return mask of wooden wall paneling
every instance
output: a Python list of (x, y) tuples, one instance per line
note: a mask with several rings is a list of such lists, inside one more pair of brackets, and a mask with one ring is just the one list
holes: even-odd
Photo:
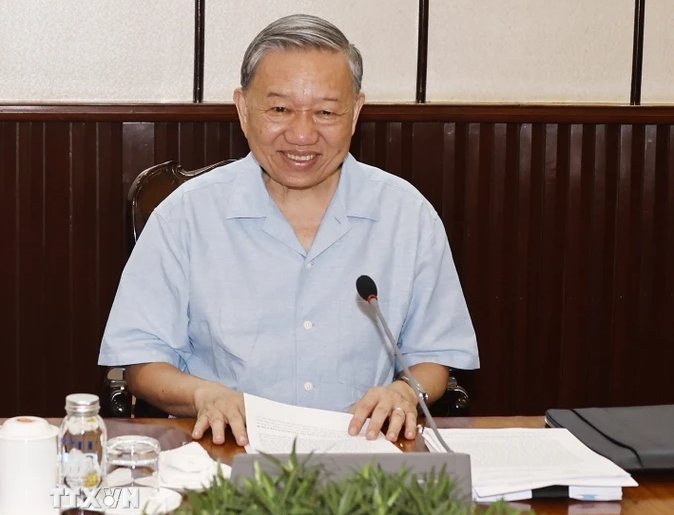
[[(531, 325), (528, 321), (535, 305), (532, 293), (533, 286), (529, 281), (529, 275), (532, 270), (532, 252), (531, 237), (533, 220), (537, 219), (531, 209), (533, 196), (532, 185), (533, 125), (528, 123), (510, 125), (509, 169), (513, 172), (508, 188), (510, 203), (509, 214), (512, 218), (512, 228), (509, 239), (510, 250), (508, 264), (512, 293), (508, 296), (512, 301), (506, 308), (507, 317), (510, 321), (508, 327), (510, 331), (504, 339), (498, 338), (510, 353), (510, 358), (498, 368), (499, 376), (506, 376), (502, 379), (508, 395), (503, 400), (500, 408), (504, 413), (515, 406), (518, 411), (527, 398), (527, 389), (519, 385), (526, 384), (527, 366), (529, 359), (528, 348), (531, 337)], [(482, 390), (488, 394), (490, 381), (486, 380)]]
[(633, 194), (633, 178), (630, 168), (632, 162), (633, 140), (632, 126), (625, 125), (620, 127), (618, 174), (616, 197), (616, 212), (613, 261), (614, 265), (612, 278), (614, 286), (611, 309), (613, 353), (610, 379), (614, 394), (620, 397), (629, 396), (632, 386), (625, 382), (624, 371), (632, 368), (634, 363), (631, 349), (635, 327), (630, 316), (631, 299), (635, 292), (630, 272), (637, 263), (632, 241), (635, 237), (632, 222), (635, 205)]
[[(39, 356), (45, 362), (42, 375), (34, 379), (41, 389), (40, 396), (41, 400), (40, 412), (55, 415), (62, 413), (62, 409), (55, 412), (48, 412), (64, 400), (62, 389), (65, 382), (60, 376), (69, 372), (68, 354), (66, 349), (71, 348), (73, 336), (69, 322), (73, 299), (71, 284), (73, 272), (71, 257), (71, 218), (70, 123), (50, 122), (44, 124), (43, 187), (44, 216), (43, 231), (44, 274), (43, 293), (43, 311), (26, 314), (32, 319), (32, 323), (40, 327), (43, 339)], [(71, 364), (78, 367), (80, 362)]]
[(213, 122), (204, 122), (204, 133), (205, 159), (206, 163), (214, 163), (224, 158), (220, 157), (229, 153), (223, 142), (228, 140), (229, 134), (229, 127), (227, 123)]
[[(443, 123), (442, 178), (441, 190), (444, 201), (438, 212), (443, 220), (447, 233), (452, 255), (469, 311), (474, 323), (473, 307), (478, 300), (466, 286), (464, 259), (465, 219), (465, 180), (467, 124), (462, 122), (449, 122)], [(462, 385), (468, 389), (474, 402), (477, 394), (475, 388), (479, 378), (474, 373), (464, 374), (459, 370), (455, 370), (454, 374)], [(485, 354), (480, 352), (480, 358), (483, 363)]]
[[(634, 300), (632, 316), (638, 329), (634, 339), (634, 345), (637, 369), (649, 383), (648, 390), (657, 390), (658, 376), (669, 371), (663, 368), (661, 359), (652, 365), (653, 357), (643, 352), (641, 342), (645, 339), (655, 342), (660, 340), (652, 322), (655, 304), (658, 300), (654, 298), (654, 282), (657, 278), (654, 257), (654, 209), (656, 193), (655, 187), (655, 159), (656, 127), (652, 125), (644, 125), (640, 134), (644, 138), (635, 142), (634, 153), (640, 156), (636, 164), (633, 159), (632, 172), (639, 179), (635, 187), (635, 196), (638, 200), (634, 223), (638, 229), (638, 239), (635, 243), (638, 262), (632, 275), (637, 278), (637, 290)], [(632, 403), (638, 403), (640, 394), (632, 390)], [(666, 270), (660, 269), (663, 276)], [(659, 349), (653, 354), (660, 354)]]
[[(181, 150), (179, 124), (170, 120), (169, 122), (156, 122), (152, 134), (149, 127), (147, 131), (148, 144), (154, 146), (154, 151), (150, 164), (144, 167), (170, 160), (180, 162), (181, 157), (180, 152)], [(142, 168), (136, 172), (125, 169), (125, 173), (136, 175), (144, 168)]]
[(671, 315), (674, 301), (674, 243), (674, 127), (670, 125), (656, 125), (655, 180), (654, 188), (656, 193), (654, 205), (653, 255), (654, 269), (657, 271), (653, 290), (654, 300), (652, 308), (651, 318), (660, 351), (659, 358), (661, 379), (670, 392), (674, 392), (674, 379), (672, 374), (662, 369), (669, 368), (669, 363), (674, 363), (674, 346), (671, 339), (674, 334), (674, 316)]
[[(127, 243), (128, 228), (125, 222), (126, 202), (127, 191), (123, 174), (125, 160), (129, 157), (123, 153), (132, 146), (124, 137), (130, 135), (121, 122), (96, 122), (88, 125), (94, 125), (96, 137), (96, 161), (88, 172), (94, 174), (96, 187), (96, 217), (95, 266), (94, 270), (96, 290), (94, 301), (96, 308), (96, 332), (78, 341), (78, 348), (87, 347), (87, 356), (93, 356), (97, 360), (100, 341), (117, 288), (122, 269), (128, 256)], [(89, 375), (78, 375), (77, 385), (83, 390), (93, 391), (102, 389), (103, 369), (96, 367), (95, 373), (98, 378), (96, 383), (92, 383)]]
[(205, 125), (205, 154), (204, 165), (227, 159), (236, 159), (244, 157), (248, 154), (249, 149), (245, 138), (237, 121), (222, 121), (218, 122), (207, 122)]
[[(60, 399), (69, 393), (89, 390), (101, 381), (97, 363), (98, 348), (100, 341), (100, 316), (101, 306), (99, 290), (101, 271), (99, 264), (99, 205), (99, 201), (98, 152), (101, 147), (98, 143), (98, 123), (72, 123), (70, 129), (70, 221), (70, 276), (69, 321), (70, 338), (66, 361), (63, 365)], [(103, 229), (108, 238), (112, 239), (112, 226)]]
[[(570, 199), (576, 198), (576, 204), (569, 209), (578, 211), (572, 222), (575, 226), (573, 238), (579, 242), (580, 251), (576, 254), (569, 256), (574, 262), (574, 269), (576, 273), (575, 298), (578, 323), (577, 331), (572, 335), (567, 335), (571, 340), (580, 342), (568, 353), (566, 369), (580, 365), (579, 376), (581, 380), (570, 383), (560, 398), (559, 405), (571, 405), (578, 398), (584, 403), (590, 402), (593, 396), (596, 400), (603, 390), (603, 383), (596, 371), (605, 368), (606, 359), (603, 354), (605, 338), (600, 337), (603, 310), (602, 287), (602, 255), (604, 220), (605, 191), (603, 180), (605, 157), (600, 150), (604, 134), (596, 124), (584, 124), (580, 127), (574, 126), (571, 133), (581, 140), (574, 139), (574, 149), (571, 153), (571, 159), (577, 162), (576, 153), (580, 158), (580, 162), (574, 164), (574, 170), (578, 170), (579, 178), (575, 181), (577, 189), (570, 193)], [(576, 134), (581, 129), (583, 134)]]
[[(443, 127), (441, 123), (414, 123), (412, 131), (412, 140), (411, 157), (413, 165), (409, 173), (402, 172), (403, 177), (410, 181), (433, 205), (438, 212), (442, 212), (443, 199), (442, 194), (442, 147), (444, 140)], [(377, 162), (380, 167), (385, 167), (386, 155), (385, 147), (381, 144)]]
[(4, 243), (0, 246), (0, 318), (0, 323), (5, 330), (1, 345), (4, 365), (0, 370), (0, 391), (4, 392), (4, 401), (0, 403), (0, 413), (12, 413), (18, 405), (18, 393), (17, 388), (19, 379), (17, 366), (21, 341), (18, 327), (20, 286), (18, 276), (19, 261), (18, 204), (18, 192), (19, 186), (17, 153), (18, 139), (18, 124), (14, 122), (0, 122), (0, 234)]
[(232, 147), (232, 124), (227, 122), (207, 122), (205, 125), (205, 164), (213, 163), (225, 159), (233, 158), (231, 147)]
[(664, 374), (661, 369), (669, 368), (669, 364), (674, 363), (674, 346), (671, 339), (674, 334), (674, 316), (672, 316), (672, 307), (674, 303), (674, 268), (672, 264), (674, 260), (674, 125), (658, 125), (656, 139), (657, 145), (655, 166), (656, 172), (656, 191), (661, 194), (657, 196), (654, 216), (656, 221), (654, 234), (655, 238), (654, 251), (657, 270), (662, 271), (657, 279), (655, 289), (657, 293), (653, 309), (653, 324), (658, 329), (658, 348), (660, 349), (661, 379), (663, 386), (670, 394), (668, 402), (674, 402), (674, 375), (667, 370)]
[(587, 382), (569, 381), (566, 376), (574, 366), (578, 375), (589, 379), (587, 375), (588, 368), (584, 350), (592, 343), (586, 340), (587, 318), (585, 301), (589, 292), (587, 285), (588, 247), (589, 243), (586, 237), (589, 219), (584, 201), (588, 199), (583, 187), (587, 187), (587, 181), (583, 180), (583, 163), (587, 158), (587, 147), (583, 145), (585, 133), (591, 130), (590, 125), (572, 124), (568, 128), (568, 144), (560, 148), (567, 170), (566, 200), (563, 206), (564, 229), (562, 255), (564, 256), (562, 281), (560, 294), (562, 298), (561, 323), (560, 368), (558, 382), (562, 385), (557, 402), (561, 404), (584, 397), (587, 389), (592, 387)]
[[(47, 375), (47, 364), (41, 348), (46, 339), (44, 323), (36, 323), (35, 315), (47, 313), (44, 292), (46, 262), (45, 247), (44, 148), (44, 124), (39, 122), (19, 124), (18, 145), (19, 177), (17, 222), (19, 235), (17, 280), (19, 289), (17, 330), (19, 334), (19, 344), (17, 350), (16, 370), (18, 381), (15, 388), (16, 406), (22, 408), (24, 413), (44, 413), (46, 406), (44, 402), (44, 385), (41, 379)], [(22, 379), (30, 377), (29, 381)]]
[(603, 225), (597, 220), (598, 232), (601, 232), (602, 244), (598, 250), (601, 263), (602, 291), (597, 303), (597, 312), (595, 316), (601, 320), (601, 331), (598, 341), (594, 346), (600, 345), (605, 341), (604, 351), (597, 359), (594, 364), (599, 375), (603, 377), (605, 388), (603, 397), (609, 401), (614, 395), (612, 371), (614, 367), (614, 316), (613, 301), (616, 290), (614, 275), (616, 244), (616, 233), (618, 194), (620, 176), (619, 172), (620, 162), (620, 124), (607, 124), (597, 128), (597, 133), (601, 138), (601, 147), (598, 151), (598, 156), (596, 173), (599, 178), (602, 174), (604, 194), (601, 214), (603, 214)]
[(394, 174), (399, 175), (402, 173), (403, 140), (402, 139), (402, 123), (398, 122), (392, 122), (383, 124), (384, 128), (383, 132), (385, 137), (385, 143), (383, 151), (384, 156), (384, 160), (382, 168), (389, 171)]
[[(481, 167), (488, 180), (488, 200), (484, 209), (486, 219), (484, 227), (483, 246), (481, 253), (486, 257), (486, 269), (482, 271), (483, 284), (490, 292), (485, 300), (489, 327), (490, 352), (487, 357), (504, 370), (512, 370), (512, 331), (509, 326), (510, 317), (508, 311), (510, 305), (506, 300), (509, 296), (507, 279), (510, 275), (508, 259), (511, 247), (512, 227), (507, 224), (514, 220), (509, 212), (511, 207), (506, 196), (506, 165), (507, 128), (505, 123), (484, 124), (481, 131), (481, 144), (484, 154), (490, 155), (488, 159), (481, 159)], [(499, 380), (492, 382), (493, 400), (503, 406), (509, 406), (510, 382), (507, 373), (496, 376)]]
[(528, 239), (525, 237), (530, 223), (527, 211), (531, 169), (526, 166), (520, 167), (520, 163), (523, 145), (530, 145), (531, 141), (530, 133), (531, 125), (508, 123), (506, 127), (503, 172), (503, 200), (501, 237), (502, 253), (503, 293), (500, 298), (503, 305), (501, 330), (495, 335), (496, 345), (503, 348), (499, 367), (509, 372), (499, 374), (500, 382), (496, 387), (502, 391), (501, 404), (503, 410), (512, 410), (516, 404), (514, 398), (515, 393), (512, 379), (518, 372), (518, 359), (526, 342), (526, 313), (527, 301), (525, 276), (527, 268), (526, 260)]
[[(479, 340), (483, 368), (476, 372), (458, 372), (461, 382), (470, 388), (474, 414), (540, 413), (551, 406), (613, 405), (674, 402), (674, 380), (669, 370), (673, 359), (674, 307), (674, 136), (672, 109), (475, 108), (438, 106), (366, 106), (351, 147), (358, 158), (409, 179), (428, 197), (442, 216)], [(127, 253), (125, 238), (125, 195), (132, 180), (141, 170), (165, 158), (179, 159), (188, 168), (247, 154), (247, 145), (231, 107), (126, 108), (115, 106), (108, 109), (25, 109), (19, 120), (15, 111), (0, 108), (0, 229), (8, 245), (1, 249), (3, 321), (8, 328), (0, 382), (10, 394), (0, 399), (0, 414), (34, 413), (43, 415), (62, 414), (63, 396), (72, 390), (97, 391), (103, 372), (95, 366), (100, 338)]]
[[(658, 312), (664, 306), (672, 307), (671, 300), (667, 298), (659, 285), (666, 282), (671, 273), (671, 261), (665, 261), (658, 254), (658, 250), (664, 250), (661, 240), (663, 235), (662, 228), (668, 217), (658, 218), (656, 212), (664, 206), (672, 210), (671, 204), (667, 204), (658, 198), (666, 199), (668, 195), (667, 186), (658, 181), (662, 176), (658, 166), (658, 144), (661, 140), (658, 136), (659, 131), (669, 132), (671, 127), (662, 128), (655, 125), (645, 125), (640, 136), (644, 137), (635, 142), (641, 156), (637, 163), (633, 162), (641, 181), (635, 188), (635, 194), (639, 199), (639, 209), (634, 221), (638, 231), (637, 247), (635, 251), (639, 257), (638, 267), (633, 275), (637, 280), (632, 317), (638, 329), (634, 337), (633, 351), (635, 364), (633, 378), (633, 386), (645, 384), (649, 398), (657, 399), (660, 387), (668, 391), (670, 402), (674, 402), (674, 381), (671, 376), (669, 364), (674, 354), (672, 350), (672, 333), (666, 331)], [(630, 391), (632, 403), (638, 403), (645, 393), (638, 387)]]
[(237, 121), (236, 120), (229, 123), (230, 127), (229, 134), (230, 132), (229, 151), (232, 158), (239, 158), (244, 157), (249, 153), (249, 149), (247, 141)]
[(393, 122), (369, 121), (358, 124), (356, 131), (352, 140), (350, 151), (357, 159), (367, 163), (387, 170), (394, 174), (402, 177), (412, 173), (411, 159), (404, 163), (405, 148), (411, 148), (411, 124), (406, 124), (399, 122)]
[(175, 123), (178, 131), (177, 160), (180, 163), (187, 169), (193, 169), (198, 168), (203, 165), (205, 158), (205, 129), (203, 123), (187, 121), (189, 122), (179, 122)]
[(366, 157), (369, 159), (373, 159), (375, 142), (374, 133), (374, 122), (361, 122), (357, 126), (351, 142), (350, 151), (357, 159), (362, 160)]
[[(123, 196), (122, 206), (123, 212), (123, 221), (126, 221), (128, 216), (126, 195), (134, 179), (145, 169), (156, 164), (172, 159), (177, 159), (177, 152), (178, 144), (177, 131), (174, 125), (164, 122), (122, 122), (121, 148), (122, 166), (121, 173)], [(129, 224), (125, 228), (126, 239), (125, 254), (129, 252), (133, 245), (133, 238)]]

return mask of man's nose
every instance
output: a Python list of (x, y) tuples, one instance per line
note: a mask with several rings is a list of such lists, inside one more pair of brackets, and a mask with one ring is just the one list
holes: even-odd
[(307, 112), (299, 111), (294, 114), (286, 131), (286, 138), (289, 143), (304, 145), (312, 144), (316, 142), (318, 135), (314, 118), (313, 113)]

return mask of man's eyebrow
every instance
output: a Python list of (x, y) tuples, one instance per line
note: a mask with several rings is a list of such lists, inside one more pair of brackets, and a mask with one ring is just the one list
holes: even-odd
[[(280, 92), (270, 91), (271, 92), (267, 93), (266, 98), (275, 98), (286, 99), (290, 98), (290, 95), (281, 93)], [(323, 101), (336, 103), (340, 102), (340, 99), (336, 97), (323, 97), (323, 98), (319, 100)]]
[(288, 98), (288, 95), (272, 91), (267, 94), (267, 98), (280, 98), (284, 99)]

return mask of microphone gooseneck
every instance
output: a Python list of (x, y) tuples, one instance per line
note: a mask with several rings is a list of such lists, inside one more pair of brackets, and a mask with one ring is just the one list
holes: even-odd
[(395, 356), (402, 366), (405, 374), (409, 379), (409, 383), (412, 387), (422, 409), (424, 415), (439, 442), (448, 453), (454, 452), (449, 447), (440, 434), (436, 423), (430, 412), (418, 382), (409, 369), (407, 362), (399, 348), (381, 311), (378, 304), (377, 287), (373, 279), (366, 275), (361, 275), (356, 282), (356, 288), (359, 295), (373, 307), (375, 314), (385, 333), (393, 350)]

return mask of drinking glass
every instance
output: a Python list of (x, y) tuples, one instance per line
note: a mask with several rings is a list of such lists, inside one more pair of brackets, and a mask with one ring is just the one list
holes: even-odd
[(138, 435), (126, 435), (109, 439), (106, 448), (107, 459), (105, 484), (109, 487), (149, 487), (155, 492), (159, 489), (158, 465), (160, 445), (156, 438)]

